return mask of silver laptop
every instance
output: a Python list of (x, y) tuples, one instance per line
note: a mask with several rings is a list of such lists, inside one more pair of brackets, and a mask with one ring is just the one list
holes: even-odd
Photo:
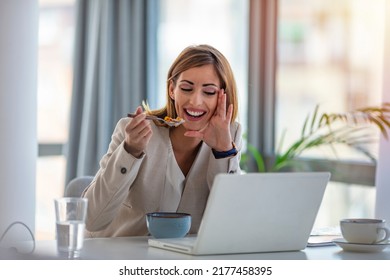
[(149, 246), (195, 255), (224, 254), (287, 251), (297, 251), (305, 248), (317, 215), (328, 182), (330, 178), (330, 174), (326, 172), (313, 172), (301, 173), (291, 172), (289, 173), (252, 173), (239, 175), (235, 174), (220, 174), (216, 176), (208, 200), (197, 236), (189, 236), (182, 238), (158, 239), (149, 239)]

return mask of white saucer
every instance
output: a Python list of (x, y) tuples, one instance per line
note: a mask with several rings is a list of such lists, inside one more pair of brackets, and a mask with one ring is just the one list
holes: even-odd
[(378, 252), (382, 251), (389, 246), (390, 246), (389, 242), (384, 243), (372, 244), (366, 244), (350, 243), (345, 240), (346, 239), (340, 238), (338, 238), (333, 240), (333, 242), (344, 250), (346, 251), (359, 252)]

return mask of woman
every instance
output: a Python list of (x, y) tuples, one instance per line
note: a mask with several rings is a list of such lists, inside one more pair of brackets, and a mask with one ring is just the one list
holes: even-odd
[[(163, 109), (152, 111), (138, 107), (133, 118), (123, 118), (117, 123), (107, 154), (101, 159), (100, 168), (93, 181), (82, 195), (89, 199), (86, 226), (89, 237), (131, 236), (148, 234), (145, 218), (147, 212), (163, 211), (186, 212), (192, 215), (191, 233), (197, 233), (214, 177), (219, 173), (239, 173), (240, 148), (242, 143), (241, 126), (235, 121), (237, 114), (237, 90), (233, 74), (226, 58), (216, 49), (207, 45), (186, 47), (176, 59), (168, 72), (167, 87), (167, 104)], [(171, 127), (146, 119), (148, 113), (159, 117), (184, 118), (184, 123), (176, 127)]]

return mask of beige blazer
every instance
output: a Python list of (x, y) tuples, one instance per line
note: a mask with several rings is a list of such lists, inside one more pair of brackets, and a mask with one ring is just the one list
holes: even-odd
[[(86, 226), (88, 237), (103, 237), (126, 236), (147, 235), (148, 231), (146, 226), (145, 213), (159, 211), (160, 201), (163, 194), (167, 171), (168, 151), (171, 147), (168, 128), (152, 125), (153, 135), (142, 157), (138, 159), (124, 150), (125, 128), (126, 124), (130, 121), (129, 118), (123, 118), (118, 122), (113, 134), (112, 139), (107, 152), (100, 161), (100, 168), (91, 184), (87, 188), (82, 195), (89, 199)], [(212, 183), (216, 173), (237, 173), (241, 172), (239, 164), (240, 154), (230, 158), (222, 159), (215, 159), (209, 146), (203, 143), (186, 178), (183, 192), (179, 204), (178, 211), (192, 214), (192, 224), (190, 233), (197, 233)], [(238, 150), (241, 151), (242, 143), (241, 127), (239, 123), (233, 123), (231, 127), (231, 133)]]

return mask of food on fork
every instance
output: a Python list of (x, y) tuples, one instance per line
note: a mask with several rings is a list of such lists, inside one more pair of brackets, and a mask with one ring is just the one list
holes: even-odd
[[(168, 125), (168, 126), (175, 127), (179, 126), (180, 125), (185, 122), (184, 119), (183, 119), (179, 117), (175, 118), (165, 117), (164, 119), (156, 116), (154, 115), (146, 115), (146, 119), (153, 120), (161, 121)], [(137, 116), (137, 115), (132, 113), (128, 113), (127, 116), (131, 118), (133, 118)]]
[(172, 118), (168, 116), (167, 116), (163, 119), (166, 121), (171, 122), (180, 123), (184, 120), (180, 117)]

